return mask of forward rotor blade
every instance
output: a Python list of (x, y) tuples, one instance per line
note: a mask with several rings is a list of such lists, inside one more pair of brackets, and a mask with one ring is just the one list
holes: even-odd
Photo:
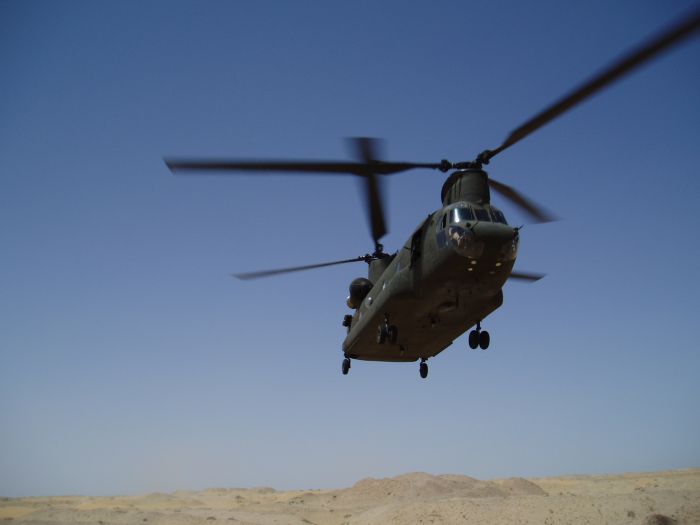
[(355, 155), (362, 161), (365, 167), (360, 175), (364, 176), (365, 204), (368, 214), (371, 232), (375, 245), (375, 249), (379, 249), (379, 241), (387, 232), (384, 210), (385, 208), (379, 180), (373, 169), (377, 162), (378, 140), (365, 137), (357, 137), (348, 139), (354, 150)]
[(365, 164), (375, 162), (381, 157), (381, 146), (383, 142), (382, 140), (376, 138), (364, 137), (349, 137), (346, 140), (351, 149), (354, 156)]
[(548, 212), (541, 206), (528, 199), (512, 187), (497, 181), (489, 177), (488, 182), (491, 188), (513, 203), (529, 215), (535, 223), (542, 223), (555, 221), (557, 218)]
[(366, 205), (369, 215), (370, 227), (373, 240), (376, 246), (381, 238), (387, 233), (387, 229), (383, 211), (384, 207), (381, 195), (380, 183), (375, 173), (369, 172), (365, 178), (365, 197)]
[(683, 17), (683, 19), (659, 35), (650, 39), (619, 60), (615, 62), (598, 74), (511, 132), (501, 146), (494, 150), (487, 150), (480, 155), (482, 161), (486, 163), (497, 154), (516, 143), (581, 102), (673, 45), (677, 44), (700, 28), (700, 9)]
[[(235, 172), (255, 172), (269, 174), (281, 173), (338, 174), (344, 174), (364, 176), (364, 171), (371, 167), (367, 163), (339, 161), (289, 160), (251, 160), (229, 159), (210, 160), (202, 159), (180, 159), (172, 158), (163, 160), (172, 173), (193, 172), (201, 172), (209, 174), (235, 174)], [(443, 164), (435, 163), (381, 162), (376, 160), (371, 166), (373, 173), (383, 175), (389, 175), (417, 168), (439, 169)]]
[(545, 274), (528, 273), (516, 272), (512, 272), (509, 277), (510, 279), (521, 280), (531, 282), (535, 282), (545, 277)]
[(232, 274), (235, 277), (242, 280), (251, 280), (261, 278), (269, 277), (277, 275), (302, 271), (342, 264), (363, 261), (367, 260), (368, 256), (362, 256), (354, 258), (324, 263), (277, 269), (263, 271)]

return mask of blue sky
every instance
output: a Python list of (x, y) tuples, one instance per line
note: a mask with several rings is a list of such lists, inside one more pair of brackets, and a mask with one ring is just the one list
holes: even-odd
[[(488, 477), (635, 471), (700, 466), (700, 354), (697, 347), (699, 215), (700, 38), (684, 43), (495, 158), (488, 173), (545, 204), (564, 220), (553, 224), (524, 227), (517, 269), (549, 274), (535, 285), (506, 284), (504, 305), (484, 322), (493, 340), (488, 352), (471, 352), (464, 337), (432, 361), (429, 380), (420, 380), (416, 364), (355, 363), (349, 377), (339, 374), (347, 284), (366, 270), (361, 263), (254, 282), (235, 281), (229, 273), (353, 257), (372, 249), (357, 184), (346, 177), (174, 177), (164, 168), (163, 155), (348, 159), (343, 136), (386, 137), (386, 159), (426, 162), (470, 160), (481, 150), (497, 146), (508, 132), (618, 55), (687, 11), (693, 2), (408, 2), (4, 2), (0, 3), (0, 327), (0, 495), (105, 494), (267, 484), (281, 489), (346, 486), (365, 476), (388, 476), (416, 470)], [(388, 181), (389, 250), (397, 249), (426, 214), (440, 207), (441, 174), (419, 170)], [(512, 224), (526, 220), (507, 204), (497, 200)]]

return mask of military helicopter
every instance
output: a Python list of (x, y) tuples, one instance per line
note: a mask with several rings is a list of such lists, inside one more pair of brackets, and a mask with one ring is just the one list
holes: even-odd
[[(378, 159), (376, 139), (351, 138), (357, 161), (164, 159), (172, 173), (234, 173), (238, 172), (340, 174), (354, 175), (364, 181), (364, 196), (374, 247), (374, 252), (343, 260), (263, 271), (235, 274), (238, 278), (247, 280), (355, 262), (368, 263), (368, 276), (352, 280), (346, 305), (355, 312), (344, 316), (342, 324), (348, 329), (343, 345), (342, 374), (348, 374), (352, 359), (394, 362), (420, 361), (419, 373), (422, 378), (428, 377), (427, 360), (439, 354), (471, 328), (467, 341), (470, 348), (486, 350), (490, 344), (490, 333), (482, 328), (483, 320), (503, 303), (502, 288), (508, 278), (534, 282), (544, 275), (514, 271), (521, 230), (508, 224), (503, 213), (491, 203), (491, 189), (522, 210), (535, 222), (553, 221), (552, 215), (511, 187), (491, 178), (483, 168), (492, 158), (645, 62), (700, 29), (700, 9), (646, 42), (517, 128), (495, 149), (482, 151), (473, 160), (454, 163), (446, 160), (436, 163), (389, 162)], [(443, 185), (441, 195), (442, 207), (428, 215), (417, 227), (398, 252), (386, 253), (380, 241), (387, 231), (379, 177), (401, 173), (413, 169), (432, 169), (450, 173)]]

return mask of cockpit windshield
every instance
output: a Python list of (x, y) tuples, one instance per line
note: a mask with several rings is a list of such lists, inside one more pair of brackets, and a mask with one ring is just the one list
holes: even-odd
[(475, 211), (476, 216), (477, 220), (482, 221), (490, 222), (491, 220), (488, 210), (487, 210), (483, 208), (476, 208)]
[(507, 224), (504, 214), (501, 211), (491, 207), (485, 208), (477, 207), (461, 206), (452, 209), (449, 213), (449, 222), (452, 224), (456, 224), (462, 222), (474, 221), (491, 222), (503, 224)]
[(474, 214), (471, 208), (467, 207), (460, 207), (454, 208), (451, 212), (451, 218), (450, 222), (455, 223), (469, 221), (474, 221)]
[(506, 220), (503, 213), (501, 211), (491, 208), (490, 212), (493, 222), (504, 224), (507, 224)]

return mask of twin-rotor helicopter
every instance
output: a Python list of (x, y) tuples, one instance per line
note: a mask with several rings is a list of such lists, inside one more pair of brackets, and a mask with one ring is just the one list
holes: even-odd
[[(519, 229), (508, 224), (502, 212), (491, 204), (491, 189), (508, 200), (536, 222), (548, 222), (554, 217), (515, 189), (491, 178), (483, 168), (497, 155), (627, 73), (700, 29), (700, 11), (696, 11), (674, 26), (648, 41), (517, 128), (495, 149), (482, 151), (473, 160), (454, 163), (446, 160), (436, 163), (389, 162), (378, 159), (376, 141), (368, 138), (351, 139), (357, 161), (239, 160), (210, 160), (166, 159), (167, 166), (175, 173), (237, 172), (343, 174), (359, 177), (364, 183), (364, 195), (374, 246), (373, 252), (350, 259), (235, 275), (241, 279), (254, 279), (360, 261), (368, 263), (368, 276), (351, 281), (347, 305), (354, 313), (345, 315), (342, 324), (348, 329), (343, 345), (342, 374), (348, 374), (353, 359), (394, 362), (420, 361), (419, 374), (424, 379), (428, 374), (427, 360), (447, 348), (461, 335), (469, 330), (468, 342), (469, 348), (486, 350), (490, 344), (490, 333), (481, 328), (485, 318), (503, 304), (502, 288), (508, 279), (536, 281), (543, 275), (514, 271), (520, 237)], [(417, 227), (398, 251), (386, 254), (380, 240), (387, 232), (379, 177), (401, 173), (413, 169), (431, 169), (450, 174), (444, 182), (441, 193), (442, 207), (428, 215)]]

